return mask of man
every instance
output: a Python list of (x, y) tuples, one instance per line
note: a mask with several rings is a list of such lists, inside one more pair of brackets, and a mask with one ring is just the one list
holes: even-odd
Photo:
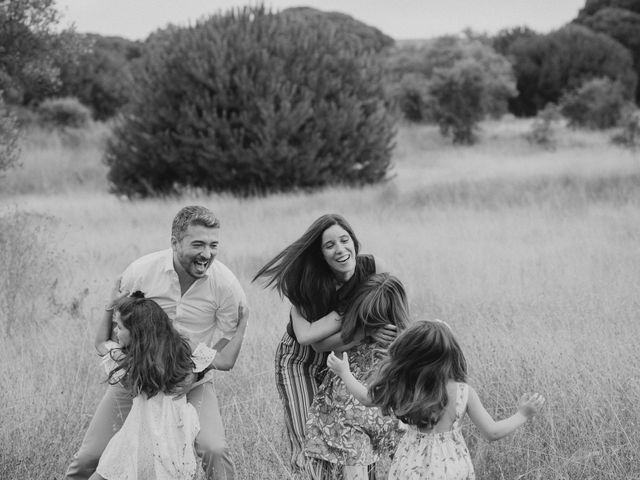
[[(173, 321), (175, 328), (187, 338), (193, 349), (202, 342), (210, 349), (212, 360), (209, 370), (230, 370), (234, 365), (243, 338), (234, 336), (238, 327), (239, 317), (249, 315), (245, 295), (238, 281), (229, 269), (215, 259), (219, 244), (220, 223), (209, 209), (199, 206), (188, 206), (179, 211), (173, 221), (171, 237), (171, 248), (143, 256), (128, 266), (121, 276), (121, 290), (127, 292), (138, 290), (159, 304)], [(217, 398), (212, 381), (212, 373), (208, 373), (187, 392), (187, 399), (198, 411), (201, 429), (196, 439), (196, 451), (202, 458), (202, 463), (208, 478), (228, 480), (234, 478), (234, 466), (227, 451), (224, 431)], [(103, 451), (110, 439), (121, 426), (131, 407), (133, 397), (119, 384), (109, 386), (94, 415), (80, 447), (66, 473), (67, 479), (87, 479), (93, 474)], [(232, 355), (214, 355), (231, 341)], [(110, 304), (105, 314), (110, 315)], [(238, 330), (238, 336), (244, 333)]]

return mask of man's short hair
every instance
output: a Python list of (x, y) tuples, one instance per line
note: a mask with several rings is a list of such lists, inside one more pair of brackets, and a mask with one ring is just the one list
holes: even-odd
[(220, 221), (208, 208), (201, 206), (186, 206), (179, 211), (173, 219), (171, 236), (179, 241), (183, 238), (188, 227), (192, 225), (200, 225), (209, 228), (220, 228)]

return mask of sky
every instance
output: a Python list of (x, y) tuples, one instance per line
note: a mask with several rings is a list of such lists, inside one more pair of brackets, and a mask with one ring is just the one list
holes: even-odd
[(294, 6), (306, 6), (325, 11), (337, 11), (350, 15), (358, 20), (375, 27), (396, 40), (429, 38), (446, 34), (457, 34), (468, 28), (480, 33), (496, 34), (500, 29), (526, 25), (537, 32), (545, 33), (558, 28), (574, 19), (587, 0), (266, 0), (262, 2), (255, 0), (57, 0), (56, 4), (62, 15), (62, 27), (73, 23), (78, 32), (123, 37), (133, 40), (143, 40), (152, 32), (169, 24), (184, 26), (192, 24), (199, 19), (238, 7), (262, 3), (271, 10), (278, 11)]

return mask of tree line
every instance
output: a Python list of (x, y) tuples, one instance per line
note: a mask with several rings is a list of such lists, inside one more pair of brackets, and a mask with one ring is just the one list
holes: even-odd
[[(432, 122), (455, 143), (472, 144), (479, 120), (509, 112), (517, 116), (533, 117), (553, 105), (576, 126), (605, 129), (620, 122), (625, 112), (640, 100), (640, 3), (628, 0), (588, 0), (576, 18), (557, 30), (542, 35), (524, 26), (505, 29), (492, 36), (471, 31), (416, 42), (396, 42), (384, 33), (345, 14), (296, 7), (273, 13), (264, 7), (247, 7), (213, 15), (188, 27), (168, 26), (139, 41), (59, 30), (60, 18), (53, 0), (14, 0), (0, 3), (0, 87), (3, 94), (0, 135), (10, 137), (11, 128), (34, 116), (53, 123), (79, 125), (91, 118), (115, 123), (105, 156), (113, 192), (134, 196), (173, 194), (188, 188), (249, 194), (320, 187), (331, 184), (365, 184), (380, 181), (389, 167), (396, 121)], [(15, 160), (15, 143), (5, 142), (8, 147), (0, 153), (0, 171)]]

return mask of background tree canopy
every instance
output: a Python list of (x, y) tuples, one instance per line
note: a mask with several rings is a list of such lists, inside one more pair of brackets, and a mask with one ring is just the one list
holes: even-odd
[(136, 72), (135, 86), (127, 114), (115, 129), (105, 156), (114, 192), (132, 196), (161, 195), (179, 192), (188, 188), (244, 194), (318, 187), (331, 184), (366, 184), (384, 179), (389, 164), (394, 132), (393, 119), (387, 112), (382, 69), (370, 44), (320, 16), (274, 14), (262, 8), (246, 8), (203, 21), (190, 28), (170, 28), (153, 36)]

